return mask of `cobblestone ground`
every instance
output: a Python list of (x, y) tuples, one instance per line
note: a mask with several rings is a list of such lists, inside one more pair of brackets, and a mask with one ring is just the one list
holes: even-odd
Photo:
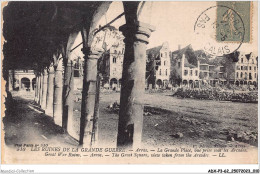
[[(164, 93), (156, 94), (145, 94), (143, 99), (146, 106), (149, 106), (151, 114), (144, 115), (143, 141), (143, 146), (153, 146), (155, 147), (188, 145), (189, 146), (201, 144), (207, 146), (241, 144), (248, 146), (257, 146), (257, 104), (224, 102), (188, 99), (179, 99)], [(14, 101), (12, 105), (12, 112), (4, 120), (5, 140), (6, 144), (11, 145), (18, 143), (44, 143), (76, 146), (77, 142), (71, 137), (62, 131), (60, 127), (54, 124), (51, 117), (45, 115), (42, 111), (33, 101), (33, 93), (13, 93), (13, 97)], [(101, 93), (100, 107), (99, 130), (99, 146), (115, 146), (116, 142), (118, 114), (106, 107), (116, 101), (119, 102), (120, 93)], [(74, 118), (80, 118), (80, 102), (75, 102), (74, 109)]]

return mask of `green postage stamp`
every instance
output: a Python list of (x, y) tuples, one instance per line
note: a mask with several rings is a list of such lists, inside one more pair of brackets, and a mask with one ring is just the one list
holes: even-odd
[(223, 1), (221, 2), (217, 2), (217, 17), (216, 21), (218, 26), (216, 28), (216, 40), (221, 42), (225, 41), (230, 42), (241, 42), (246, 43), (251, 41), (251, 13), (252, 3), (249, 1), (231, 1), (233, 2), (227, 1)]

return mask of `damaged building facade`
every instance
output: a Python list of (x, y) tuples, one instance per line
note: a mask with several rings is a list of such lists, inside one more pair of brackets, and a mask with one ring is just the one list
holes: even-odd
[(173, 52), (172, 53), (172, 58), (171, 62), (172, 64), (171, 77), (171, 81), (174, 85), (182, 86), (186, 86), (190, 87), (190, 86), (194, 87), (198, 87), (199, 79), (199, 63), (197, 58), (190, 44), (188, 46), (182, 49), (179, 49)]
[(230, 84), (236, 84), (237, 86), (242, 85), (252, 85), (257, 86), (258, 82), (258, 65), (257, 67), (258, 62), (257, 61), (258, 57), (253, 54), (255, 53), (251, 53), (247, 54), (243, 52), (236, 52), (226, 58), (226, 63), (225, 67), (227, 75), (227, 78)]
[(172, 85), (169, 83), (170, 77), (170, 70), (171, 66), (170, 55), (169, 45), (168, 42), (165, 42), (160, 46), (148, 49), (146, 52), (147, 57), (146, 68), (146, 86), (151, 89), (152, 88), (157, 88), (155, 89), (162, 88), (166, 88)]

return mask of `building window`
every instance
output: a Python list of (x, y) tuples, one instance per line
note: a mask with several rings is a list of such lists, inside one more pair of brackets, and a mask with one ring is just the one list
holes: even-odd
[(188, 70), (184, 70), (184, 76), (187, 76), (188, 74)]
[(249, 66), (249, 70), (251, 70), (251, 66)]
[(195, 70), (195, 76), (198, 76), (198, 72), (199, 71)]
[(245, 72), (245, 78), (247, 78), (247, 72)]
[(252, 75), (253, 74), (249, 73), (249, 80), (252, 80)]
[(254, 68), (254, 71), (256, 71), (256, 65)]
[(113, 63), (116, 63), (116, 57), (113, 57)]
[(190, 75), (192, 76), (193, 75), (193, 71), (191, 69), (190, 71)]
[(244, 77), (243, 76), (243, 73), (241, 71), (240, 78)]
[(165, 73), (167, 77), (167, 68), (165, 72)]
[(241, 67), (237, 66), (237, 70), (240, 70), (240, 68)]
[(178, 62), (178, 68), (180, 68), (181, 62)]
[(243, 63), (243, 58), (241, 58), (241, 63)]
[(166, 61), (164, 61), (164, 67), (166, 65)]
[(254, 59), (252, 59), (252, 64), (254, 64)]
[(243, 66), (241, 66), (241, 70), (243, 70)]
[(76, 69), (74, 71), (74, 77), (79, 77), (80, 75), (79, 76), (79, 71), (80, 70)]
[(237, 71), (237, 79), (239, 77), (239, 73)]
[(244, 70), (248, 70), (248, 66), (246, 66), (245, 65)]
[(161, 57), (163, 57), (163, 54), (161, 52)]
[(114, 54), (117, 54), (117, 50), (114, 50)]
[(161, 68), (159, 71), (159, 75), (161, 75)]
[(255, 74), (255, 78), (258, 78), (256, 76), (256, 72)]

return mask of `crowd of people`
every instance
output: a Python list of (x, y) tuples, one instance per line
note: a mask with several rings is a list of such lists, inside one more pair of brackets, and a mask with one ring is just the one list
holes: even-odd
[(235, 92), (235, 90), (228, 91), (220, 88), (207, 88), (201, 89), (193, 88), (195, 89), (183, 88), (178, 88), (173, 95), (178, 97), (185, 98), (191, 98), (209, 100), (229, 101), (239, 102), (256, 103), (258, 102), (258, 96), (257, 92)]

